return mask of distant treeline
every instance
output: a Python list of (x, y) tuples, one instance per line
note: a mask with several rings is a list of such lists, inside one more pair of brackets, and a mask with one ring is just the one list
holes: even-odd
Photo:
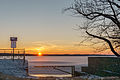
[[(12, 56), (13, 54), (7, 53), (0, 53), (0, 56)], [(25, 56), (36, 56), (38, 55), (32, 54), (25, 54)], [(15, 54), (13, 55), (16, 56), (24, 56), (24, 54)]]
[(107, 55), (95, 54), (43, 54), (43, 56), (115, 56), (113, 55)]
[[(115, 56), (113, 55), (108, 55), (96, 54), (44, 54), (41, 56)], [(0, 56), (12, 56), (13, 54), (7, 53), (0, 53)], [(36, 54), (25, 54), (25, 56), (39, 56)], [(13, 55), (16, 56), (24, 56), (24, 54), (15, 54)]]

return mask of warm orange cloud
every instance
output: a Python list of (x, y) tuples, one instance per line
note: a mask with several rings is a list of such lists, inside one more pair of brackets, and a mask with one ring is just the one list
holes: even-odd
[[(64, 41), (62, 40), (63, 41), (57, 40), (53, 41), (40, 41), (32, 42), (32, 47), (27, 49), (29, 53), (35, 53), (36, 54), (40, 52), (44, 54), (104, 54), (108, 52), (103, 53), (95, 52), (94, 53), (94, 49), (90, 46), (85, 46), (79, 45), (79, 46), (75, 44), (79, 44), (79, 42)], [(88, 42), (87, 44), (89, 44)]]

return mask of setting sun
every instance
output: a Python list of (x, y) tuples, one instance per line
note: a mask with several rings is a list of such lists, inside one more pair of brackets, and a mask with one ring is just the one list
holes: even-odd
[(42, 53), (38, 53), (38, 56), (42, 56)]

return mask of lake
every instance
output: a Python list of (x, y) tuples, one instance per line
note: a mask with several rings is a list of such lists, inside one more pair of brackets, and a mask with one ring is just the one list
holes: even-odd
[(49, 76), (63, 77), (65, 76), (66, 78), (66, 76), (70, 77), (71, 75), (72, 74), (68, 74), (64, 72), (59, 71), (61, 70), (65, 70), (63, 71), (71, 72), (71, 67), (58, 67), (57, 70), (51, 67), (45, 67), (35, 68), (35, 66), (75, 66), (75, 70), (77, 71), (81, 71), (81, 66), (87, 66), (88, 62), (88, 57), (86, 56), (26, 56), (26, 58), (28, 61), (29, 70), (29, 74), (32, 76), (39, 76), (37, 77), (42, 76), (44, 77)]

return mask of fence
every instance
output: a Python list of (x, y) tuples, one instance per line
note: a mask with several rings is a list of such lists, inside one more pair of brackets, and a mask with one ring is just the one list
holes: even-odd
[(72, 76), (73, 78), (75, 75), (75, 66), (31, 66), (33, 67), (29, 67), (28, 70), (28, 75), (34, 75), (32, 76), (37, 75), (44, 75), (42, 74), (47, 75), (51, 75), (49, 76), (53, 75), (57, 75), (58, 74), (59, 75), (64, 74), (64, 75), (68, 74)]
[(14, 62), (14, 59), (23, 59), (25, 63), (25, 49), (13, 49), (15, 50), (11, 49), (0, 49), (0, 59), (13, 59)]

